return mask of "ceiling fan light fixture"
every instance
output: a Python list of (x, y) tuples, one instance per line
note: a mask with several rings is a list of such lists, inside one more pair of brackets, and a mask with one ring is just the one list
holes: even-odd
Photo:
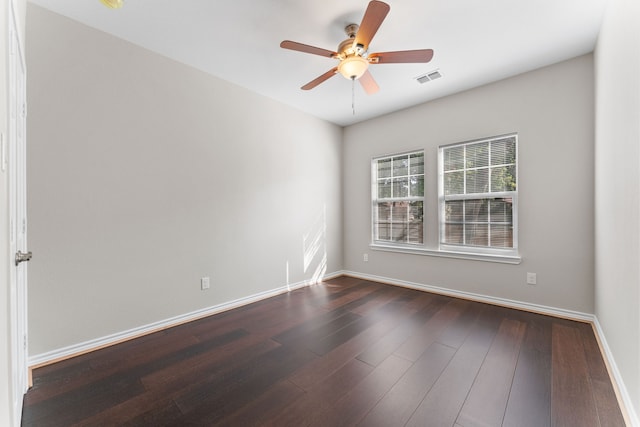
[(367, 60), (360, 56), (349, 56), (341, 61), (338, 66), (338, 70), (346, 79), (353, 80), (359, 79), (366, 71), (369, 64)]
[(112, 9), (117, 9), (122, 7), (124, 3), (124, 0), (100, 0), (104, 5)]

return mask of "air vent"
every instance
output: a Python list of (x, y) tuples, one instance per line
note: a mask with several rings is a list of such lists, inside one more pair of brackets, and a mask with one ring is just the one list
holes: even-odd
[(434, 80), (441, 78), (442, 76), (441, 72), (438, 70), (434, 70), (432, 71), (427, 73), (420, 76), (416, 77), (416, 80), (421, 84)]

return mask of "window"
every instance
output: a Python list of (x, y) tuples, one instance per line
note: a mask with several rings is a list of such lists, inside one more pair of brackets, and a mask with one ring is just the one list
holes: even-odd
[(510, 255), (517, 253), (517, 135), (513, 134), (475, 141), (444, 146), (439, 148), (439, 184), (440, 234), (441, 248), (455, 251)]
[(389, 243), (403, 245), (415, 245), (423, 243), (424, 185), (424, 151), (410, 153), (377, 158), (372, 161), (372, 197), (373, 239), (374, 243)]

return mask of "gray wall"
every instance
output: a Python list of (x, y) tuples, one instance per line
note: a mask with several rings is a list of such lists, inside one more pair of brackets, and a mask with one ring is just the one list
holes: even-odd
[[(35, 257), (30, 266), (29, 300), (30, 354), (36, 355), (313, 278), (318, 271), (334, 272), (342, 270), (341, 189), (341, 128), (29, 4), (27, 40), (29, 117), (29, 195), (30, 247)], [(211, 290), (200, 291), (200, 277), (211, 276)], [(317, 247), (312, 244), (317, 235), (320, 239)]]
[(595, 312), (627, 389), (636, 414), (640, 415), (640, 136), (640, 25), (640, 3), (634, 0), (612, 0), (609, 4), (596, 49), (596, 173), (596, 267)]
[[(632, 0), (612, 0), (596, 50), (594, 95), (594, 58), (588, 55), (342, 129), (33, 6), (29, 6), (28, 46), (30, 246), (37, 256), (30, 265), (30, 351), (37, 354), (312, 278), (319, 271), (349, 271), (588, 313), (596, 313), (635, 408), (640, 412), (640, 266), (640, 92), (639, 5)], [(370, 250), (370, 161), (373, 156), (423, 148), (427, 157), (427, 247), (437, 248), (436, 146), (510, 132), (519, 133), (520, 247), (522, 264), (512, 265), (375, 251)], [(212, 277), (212, 290), (199, 291), (199, 277)], [(525, 272), (537, 272), (538, 285), (525, 285)], [(2, 358), (0, 380), (8, 376), (8, 366)], [(0, 198), (0, 212), (6, 217), (5, 196)], [(318, 234), (322, 244), (317, 248), (310, 244)], [(0, 390), (0, 405), (5, 405), (5, 390)], [(362, 253), (369, 253), (369, 263), (362, 262)]]
[[(363, 274), (378, 276), (580, 312), (592, 313), (594, 308), (593, 167), (594, 122), (593, 55), (586, 55), (509, 79), (454, 95), (396, 113), (348, 127), (344, 139), (344, 269)], [(415, 149), (425, 148), (426, 247), (438, 249), (437, 199), (437, 146), (511, 132), (519, 133), (519, 244), (522, 261), (518, 266), (486, 262), (384, 252), (370, 250), (370, 162), (372, 157)], [(526, 285), (526, 272), (537, 272), (538, 285)], [(363, 262), (363, 253), (369, 253), (369, 262)]]

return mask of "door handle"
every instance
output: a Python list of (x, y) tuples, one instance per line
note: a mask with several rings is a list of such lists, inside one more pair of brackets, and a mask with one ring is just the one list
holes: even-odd
[(31, 260), (32, 256), (32, 252), (31, 251), (24, 253), (20, 251), (19, 250), (16, 254), (15, 259), (15, 265), (17, 266), (22, 262), (28, 261)]

